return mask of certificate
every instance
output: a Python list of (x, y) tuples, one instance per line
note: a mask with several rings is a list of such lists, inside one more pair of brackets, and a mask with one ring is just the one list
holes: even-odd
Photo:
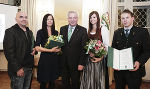
[(132, 48), (128, 48), (120, 50), (114, 49), (116, 48), (108, 47), (108, 61), (107, 65), (110, 67), (115, 68), (113, 69), (123, 70), (127, 70), (134, 69), (133, 64), (133, 57)]

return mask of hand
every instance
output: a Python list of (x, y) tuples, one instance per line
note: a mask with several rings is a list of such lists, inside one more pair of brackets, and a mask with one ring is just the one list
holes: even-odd
[(31, 55), (35, 55), (35, 53), (36, 51), (34, 47), (32, 52)]
[(19, 69), (17, 72), (17, 76), (23, 77), (24, 76), (24, 72), (23, 68)]
[(103, 56), (100, 58), (91, 57), (94, 58), (90, 60), (95, 63), (101, 61), (104, 57)]
[(90, 53), (89, 51), (90, 57), (94, 57), (94, 55), (91, 51)]
[(135, 71), (139, 69), (140, 65), (141, 64), (137, 61), (135, 61), (134, 68), (133, 70), (129, 70), (131, 71)]
[(115, 69), (113, 70), (120, 71), (119, 69)]
[(78, 70), (81, 71), (83, 70), (84, 66), (82, 65), (78, 65)]
[(51, 52), (60, 52), (61, 50), (62, 49), (57, 47), (59, 46), (55, 47), (54, 46), (51, 50)]

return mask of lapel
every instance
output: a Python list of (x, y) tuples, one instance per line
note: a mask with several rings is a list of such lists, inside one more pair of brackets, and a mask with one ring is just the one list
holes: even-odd
[[(78, 25), (77, 25), (74, 30), (74, 32), (73, 32), (69, 42), (70, 42), (74, 39), (76, 35), (79, 30)], [(68, 34), (67, 36), (67, 41), (68, 39)]]
[(124, 30), (122, 27), (120, 33), (121, 37), (125, 37)]
[(134, 25), (130, 30), (130, 33), (128, 37), (129, 40), (134, 39), (135, 33), (136, 33), (136, 29), (134, 29)]
[(67, 41), (64, 43), (68, 43), (68, 29), (69, 25), (65, 26), (66, 27), (62, 30), (64, 30), (64, 36), (63, 34), (64, 41)]

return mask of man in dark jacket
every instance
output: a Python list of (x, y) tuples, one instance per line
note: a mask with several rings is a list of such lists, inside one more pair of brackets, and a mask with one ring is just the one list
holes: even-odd
[(35, 51), (33, 51), (34, 40), (33, 39), (33, 34), (31, 30), (30, 31), (28, 27), (26, 27), (27, 23), (27, 16), (26, 14), (22, 12), (18, 12), (16, 15), (16, 20), (17, 24), (16, 24), (10, 28), (8, 28), (5, 32), (4, 40), (3, 43), (4, 53), (8, 62), (8, 74), (10, 78), (11, 82), (11, 88), (14, 89), (29, 89), (30, 85), (31, 78), (32, 74), (32, 70), (34, 59), (33, 55)]
[(148, 59), (149, 59), (150, 55), (150, 37), (147, 29), (139, 27), (133, 26), (134, 17), (132, 12), (126, 9), (126, 10), (123, 11), (121, 15), (121, 21), (124, 26), (124, 27), (119, 29), (115, 31), (112, 44), (112, 47), (117, 49), (119, 50), (127, 48), (132, 47), (133, 53), (134, 69), (132, 70), (114, 70), (114, 76), (116, 85), (115, 86), (116, 88), (114, 89), (125, 89), (126, 84), (127, 84), (129, 89), (140, 89), (140, 87), (142, 80), (142, 76), (146, 75), (145, 74), (145, 66), (144, 66)]

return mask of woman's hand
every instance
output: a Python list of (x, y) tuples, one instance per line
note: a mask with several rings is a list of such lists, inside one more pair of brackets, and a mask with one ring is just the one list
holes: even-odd
[(104, 56), (100, 57), (102, 58), (97, 58), (93, 56), (95, 55), (91, 52), (89, 52), (91, 59), (91, 61), (96, 63), (97, 62), (98, 62), (102, 60)]
[(89, 51), (90, 57), (94, 57), (94, 55), (91, 51), (90, 53)]
[(55, 47), (54, 46), (51, 50), (51, 52), (60, 52), (61, 50), (61, 48)]
[(102, 58), (98, 58), (92, 57), (91, 61), (95, 63), (101, 61), (102, 60), (104, 56), (100, 57)]
[(60, 52), (61, 50), (61, 48), (55, 47), (54, 47), (51, 49), (44, 48), (39, 46), (37, 46), (35, 47), (36, 51), (41, 52)]

